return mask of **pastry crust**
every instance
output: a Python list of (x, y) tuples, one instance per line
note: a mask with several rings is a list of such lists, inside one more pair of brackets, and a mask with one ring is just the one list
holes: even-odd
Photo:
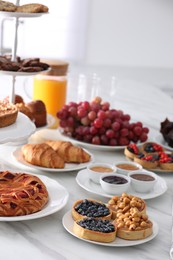
[(126, 147), (124, 151), (125, 156), (131, 159), (134, 159), (137, 155), (129, 151), (127, 147)]
[(114, 196), (109, 200), (107, 205), (108, 207), (112, 212), (112, 219), (116, 219), (118, 213), (122, 213), (124, 214), (130, 210), (132, 208), (137, 208), (138, 211), (143, 214), (144, 213), (146, 213), (146, 204), (144, 200), (138, 197), (136, 197), (132, 195), (125, 193), (124, 193), (120, 196)]
[(8, 171), (0, 172), (0, 216), (19, 216), (31, 214), (35, 212), (39, 211), (47, 204), (48, 200), (48, 192), (43, 182), (36, 176), (30, 174), (22, 173), (12, 173)]
[(30, 4), (26, 4), (19, 6), (17, 6), (16, 12), (32, 13), (40, 13), (44, 12), (45, 13), (49, 11), (47, 10), (49, 10), (47, 6), (40, 4), (36, 3), (32, 3)]
[(83, 238), (89, 240), (100, 242), (102, 242), (106, 243), (114, 241), (116, 237), (116, 229), (115, 227), (115, 231), (107, 233), (102, 232), (98, 231), (95, 231), (84, 228), (79, 225), (77, 221), (74, 221), (73, 231), (78, 237)]
[(159, 162), (159, 165), (161, 169), (166, 170), (168, 170), (171, 171), (169, 170), (173, 171), (173, 163), (163, 163)]
[[(77, 220), (81, 220), (87, 217), (86, 215), (83, 215), (77, 212), (77, 210), (75, 209), (77, 205), (81, 203), (82, 202), (84, 202), (84, 200), (78, 200), (73, 204), (72, 209), (72, 216), (75, 221)], [(107, 207), (104, 203), (96, 200), (89, 199), (88, 201), (90, 201), (94, 203), (96, 203), (94, 202), (101, 204), (99, 205), (103, 205), (109, 210), (109, 214), (105, 216), (103, 215), (102, 215), (98, 217), (96, 217), (96, 219), (99, 218), (107, 220), (110, 220), (112, 216), (112, 210)]]
[(1, 101), (0, 104), (0, 128), (1, 128), (14, 124), (16, 121), (18, 113), (18, 111), (15, 105), (11, 104)]
[[(160, 145), (156, 143), (152, 142), (147, 142), (143, 144), (141, 148), (142, 153), (146, 154), (144, 155), (149, 155), (158, 154), (160, 152), (164, 152), (164, 148)], [(153, 150), (149, 152), (148, 150), (147, 152), (147, 147), (150, 146), (150, 150)]]
[(13, 3), (5, 1), (0, 1), (0, 11), (13, 12), (16, 10), (16, 7)]
[(151, 161), (143, 160), (137, 157), (135, 157), (134, 160), (134, 162), (138, 163), (144, 167), (142, 168), (150, 169), (154, 169), (158, 167), (159, 163), (158, 161)]

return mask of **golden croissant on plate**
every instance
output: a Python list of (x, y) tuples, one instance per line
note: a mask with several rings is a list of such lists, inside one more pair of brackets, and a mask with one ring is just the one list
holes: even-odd
[(90, 161), (91, 157), (90, 154), (89, 154), (83, 149), (81, 147), (75, 146), (70, 142), (66, 141), (62, 141), (58, 140), (56, 141), (46, 141), (46, 143), (52, 147), (59, 156), (63, 158), (65, 162), (70, 163), (84, 163)]
[(43, 143), (39, 144), (28, 144), (24, 145), (21, 149), (24, 159), (29, 163), (35, 165), (48, 168), (63, 168), (65, 167), (65, 163), (63, 159), (54, 151), (54, 149), (47, 144), (46, 143)]

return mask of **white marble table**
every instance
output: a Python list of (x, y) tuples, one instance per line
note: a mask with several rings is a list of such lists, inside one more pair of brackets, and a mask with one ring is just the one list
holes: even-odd
[[(147, 243), (136, 246), (123, 248), (102, 246), (92, 244), (79, 240), (68, 233), (64, 228), (62, 224), (62, 219), (65, 213), (71, 209), (72, 205), (77, 199), (90, 198), (99, 199), (106, 202), (106, 198), (91, 194), (84, 190), (77, 184), (75, 179), (77, 172), (59, 173), (46, 173), (35, 171), (30, 171), (34, 173), (43, 174), (54, 179), (64, 186), (69, 191), (69, 199), (65, 207), (56, 213), (40, 219), (15, 222), (0, 222), (0, 242), (1, 248), (0, 259), (13, 260), (23, 259), (28, 260), (32, 259), (43, 260), (62, 260), (66, 259), (73, 260), (92, 260), (96, 259), (103, 260), (107, 259), (112, 260), (123, 260), (127, 259), (132, 260), (135, 258), (138, 260), (150, 259), (154, 260), (163, 259), (169, 259), (169, 252), (171, 244), (171, 227), (172, 223), (171, 210), (173, 191), (173, 174), (169, 173), (160, 173), (159, 175), (165, 179), (169, 189), (161, 196), (153, 199), (147, 200), (147, 208), (150, 218), (157, 222), (159, 226), (159, 233), (156, 238)], [(168, 96), (159, 90), (150, 86), (144, 85), (130, 81), (120, 81), (116, 94), (111, 101), (114, 100), (114, 107), (121, 109), (125, 112), (130, 114), (134, 121), (140, 120), (151, 129), (150, 136), (151, 141), (159, 132), (160, 122), (167, 117), (172, 118), (172, 106), (173, 100)], [(114, 162), (124, 159), (123, 152), (114, 151), (112, 152), (100, 152), (92, 150), (97, 161)], [(0, 159), (17, 167), (18, 166), (11, 157), (11, 152), (17, 147), (4, 144), (0, 146)], [(106, 101), (109, 97), (109, 92), (105, 89), (101, 92)], [(22, 171), (22, 166), (18, 168)]]

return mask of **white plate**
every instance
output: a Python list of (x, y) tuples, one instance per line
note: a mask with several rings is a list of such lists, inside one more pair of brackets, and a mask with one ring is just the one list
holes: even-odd
[[(76, 180), (79, 186), (81, 186), (81, 187), (89, 192), (105, 197), (110, 198), (112, 198), (113, 195), (112, 195), (105, 193), (101, 187), (101, 185), (95, 183), (91, 180), (88, 177), (86, 169), (79, 171), (76, 177)], [(166, 192), (167, 188), (167, 185), (164, 179), (158, 176), (157, 177), (158, 180), (152, 191), (148, 193), (140, 193), (136, 192), (130, 187), (126, 192), (135, 196), (143, 198), (144, 200), (154, 198), (159, 196)]]
[(28, 117), (23, 114), (19, 112), (18, 113), (17, 119), (15, 123), (11, 125), (6, 127), (0, 128), (0, 144), (10, 142), (17, 142), (22, 140), (28, 137), (35, 132), (36, 128), (34, 124)]
[(56, 181), (52, 179), (45, 176), (39, 175), (35, 175), (40, 178), (46, 186), (49, 194), (49, 200), (47, 204), (41, 211), (28, 215), (23, 216), (7, 217), (0, 217), (0, 221), (19, 221), (35, 219), (44, 217), (54, 213), (58, 211), (64, 207), (68, 201), (69, 195), (66, 189)]
[(159, 135), (155, 137), (155, 142), (156, 142), (166, 149), (172, 151), (173, 151), (173, 148), (169, 146), (167, 142), (166, 142), (161, 134), (159, 134)]
[(73, 231), (73, 225), (74, 221), (71, 215), (71, 211), (70, 211), (66, 213), (63, 218), (62, 221), (64, 228), (72, 235), (86, 242), (88, 242), (94, 244), (105, 246), (114, 247), (122, 247), (133, 246), (145, 243), (155, 238), (158, 233), (159, 229), (158, 225), (156, 222), (152, 221), (153, 223), (153, 234), (150, 236), (144, 239), (138, 240), (131, 240), (133, 241), (121, 239), (117, 237), (116, 238), (113, 242), (107, 243), (93, 241), (84, 239), (77, 236)]
[[(98, 145), (87, 143), (80, 141), (77, 140), (62, 133), (61, 129), (58, 129), (58, 130), (63, 138), (66, 140), (68, 140), (76, 144), (82, 146), (80, 147), (84, 147), (88, 149), (92, 149), (102, 151), (108, 151), (123, 150), (127, 147), (125, 146), (114, 146), (102, 145)], [(138, 145), (140, 146), (144, 143), (139, 143), (135, 145), (139, 146)]]
[(12, 17), (21, 18), (19, 17), (26, 18), (30, 18), (39, 17), (43, 15), (47, 14), (49, 13), (31, 13), (15, 12), (10, 12), (0, 11), (0, 16), (8, 17)]
[(91, 160), (89, 162), (85, 163), (81, 163), (77, 164), (73, 163), (67, 163), (65, 164), (65, 168), (62, 169), (48, 168), (37, 166), (27, 163), (24, 159), (22, 155), (21, 148), (17, 148), (12, 154), (15, 159), (20, 165), (25, 166), (29, 168), (34, 168), (32, 169), (39, 170), (49, 172), (66, 172), (80, 170), (87, 167), (88, 164), (94, 161), (94, 157), (89, 151), (85, 150), (87, 153), (91, 155)]
[(49, 69), (41, 71), (37, 72), (39, 71), (35, 72), (25, 72), (11, 71), (0, 70), (0, 74), (4, 75), (15, 76), (13, 77), (18, 76), (32, 76), (36, 75), (40, 73), (49, 71), (51, 68), (47, 68)]

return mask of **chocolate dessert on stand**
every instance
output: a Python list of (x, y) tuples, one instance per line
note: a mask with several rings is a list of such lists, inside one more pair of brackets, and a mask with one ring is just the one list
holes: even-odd
[(171, 121), (167, 118), (162, 122), (161, 121), (160, 131), (164, 139), (168, 144), (169, 146), (173, 148), (173, 122)]

